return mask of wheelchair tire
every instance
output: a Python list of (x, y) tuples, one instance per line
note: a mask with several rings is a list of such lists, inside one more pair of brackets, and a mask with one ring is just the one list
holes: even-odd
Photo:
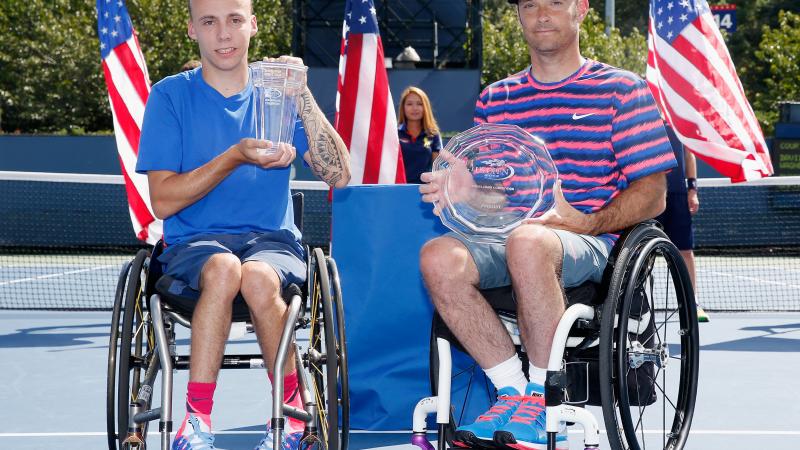
[(679, 251), (659, 228), (646, 224), (634, 228), (626, 238), (615, 264), (602, 314), (599, 367), (603, 415), (611, 449), (639, 450), (645, 448), (683, 449), (688, 437), (695, 405), (699, 363), (699, 340), (694, 295), (687, 269)]
[(349, 446), (350, 416), (349, 387), (349, 377), (347, 357), (346, 339), (343, 300), (339, 275), (335, 260), (329, 257), (327, 261), (330, 279), (333, 289), (333, 298), (335, 305), (336, 323), (337, 335), (339, 347), (339, 380), (340, 412), (341, 450), (347, 450)]
[[(147, 379), (145, 369), (156, 360), (154, 352), (155, 342), (152, 325), (145, 301), (144, 288), (145, 274), (149, 256), (149, 251), (142, 249), (137, 254), (132, 263), (128, 276), (124, 297), (117, 364), (117, 394), (116, 398), (117, 420), (117, 439), (120, 450), (128, 448), (124, 443), (128, 431), (129, 411), (130, 403), (136, 400), (143, 382)], [(141, 430), (142, 438), (146, 438), (148, 424), (144, 423)], [(150, 376), (150, 384), (154, 377)]]
[(117, 425), (116, 402), (116, 389), (117, 355), (118, 345), (120, 337), (120, 321), (121, 311), (124, 300), (125, 289), (132, 262), (128, 261), (124, 265), (120, 273), (116, 289), (112, 311), (107, 366), (107, 394), (106, 398), (107, 426), (107, 434), (109, 450), (117, 450), (118, 436), (116, 430)]
[(325, 255), (321, 249), (314, 248), (312, 260), (313, 267), (310, 294), (310, 323), (309, 350), (313, 350), (320, 358), (307, 358), (312, 383), (311, 392), (317, 401), (318, 423), (317, 429), (322, 433), (320, 440), (325, 450), (343, 450), (343, 440), (340, 431), (339, 410), (341, 403), (339, 392), (339, 359), (340, 349), (337, 339), (333, 298), (335, 294), (331, 283)]

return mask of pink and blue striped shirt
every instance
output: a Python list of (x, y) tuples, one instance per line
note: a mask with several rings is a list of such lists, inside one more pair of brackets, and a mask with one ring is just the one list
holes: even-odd
[(670, 170), (677, 165), (655, 102), (644, 80), (632, 73), (596, 61), (586, 60), (579, 70), (562, 81), (554, 83), (543, 83), (534, 79), (529, 68), (492, 84), (483, 90), (476, 104), (475, 123), (504, 123), (517, 125), (543, 140), (558, 169), (565, 197), (572, 206), (585, 213), (591, 213), (603, 208), (634, 181), (649, 175)]

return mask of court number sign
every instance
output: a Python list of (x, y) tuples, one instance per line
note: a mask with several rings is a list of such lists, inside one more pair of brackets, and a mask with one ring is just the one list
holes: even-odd
[(736, 31), (737, 20), (736, 13), (736, 5), (725, 4), (723, 5), (711, 5), (710, 8), (714, 17), (715, 21), (719, 28), (724, 30), (729, 33), (732, 33)]

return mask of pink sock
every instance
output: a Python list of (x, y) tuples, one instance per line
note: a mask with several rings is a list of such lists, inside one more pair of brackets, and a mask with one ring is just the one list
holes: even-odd
[(201, 414), (206, 416), (210, 415), (213, 407), (213, 397), (216, 386), (216, 382), (210, 383), (188, 382), (186, 407), (187, 412)]
[[(303, 406), (302, 399), (298, 387), (298, 377), (297, 372), (292, 372), (291, 374), (284, 376), (284, 383), (283, 402), (289, 405), (302, 410)], [(306, 425), (303, 421), (289, 417), (287, 417), (288, 424), (287, 429), (291, 432), (302, 431)], [(267, 374), (272, 384), (274, 382), (272, 374)]]

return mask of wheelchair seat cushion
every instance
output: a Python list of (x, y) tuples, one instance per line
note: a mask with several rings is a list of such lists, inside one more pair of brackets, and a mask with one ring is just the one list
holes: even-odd
[[(165, 304), (172, 310), (183, 316), (190, 318), (200, 297), (200, 292), (191, 288), (189, 285), (182, 281), (171, 277), (167, 275), (162, 275), (155, 284), (155, 289), (161, 296)], [(233, 304), (233, 321), (246, 321), (250, 320), (250, 315), (249, 310), (241, 294), (237, 294)]]

